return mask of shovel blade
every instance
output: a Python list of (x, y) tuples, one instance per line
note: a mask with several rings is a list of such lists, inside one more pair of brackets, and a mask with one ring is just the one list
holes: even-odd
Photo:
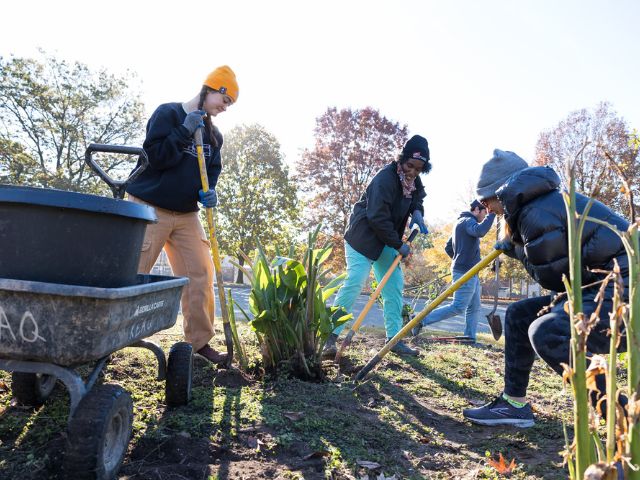
[(501, 319), (499, 315), (494, 313), (486, 314), (487, 321), (490, 328), (493, 336), (496, 341), (500, 339), (502, 335), (503, 331)]

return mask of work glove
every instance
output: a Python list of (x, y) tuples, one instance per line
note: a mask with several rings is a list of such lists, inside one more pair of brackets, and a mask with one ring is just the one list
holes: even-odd
[(415, 210), (412, 215), (412, 219), (410, 224), (410, 228), (412, 228), (414, 224), (418, 226), (421, 234), (428, 234), (428, 230), (424, 222), (422, 214), (419, 210)]
[(199, 190), (199, 200), (201, 204), (207, 208), (212, 208), (217, 206), (218, 202), (216, 191), (213, 189), (211, 189), (206, 192)]
[(411, 251), (409, 244), (403, 243), (401, 247), (398, 249), (398, 253), (404, 258), (407, 258)]
[(193, 135), (198, 128), (204, 128), (203, 116), (207, 113), (201, 110), (197, 110), (187, 114), (187, 115), (182, 125), (188, 130), (189, 136), (193, 136)]
[(496, 242), (493, 249), (507, 251), (512, 250), (514, 246), (512, 242), (508, 240), (503, 240)]

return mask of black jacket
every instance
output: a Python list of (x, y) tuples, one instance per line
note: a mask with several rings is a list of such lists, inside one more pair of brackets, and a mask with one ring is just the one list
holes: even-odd
[(476, 217), (469, 211), (463, 211), (460, 215), (453, 229), (452, 235), (449, 239), (445, 247), (446, 252), (452, 260), (452, 264), (451, 269), (458, 272), (466, 272), (480, 261), (480, 238), (484, 237), (490, 230), (496, 215), (492, 213), (487, 215), (481, 223), (477, 221)]
[(351, 247), (371, 260), (377, 260), (386, 244), (397, 250), (402, 244), (402, 236), (406, 226), (409, 215), (416, 209), (424, 213), (422, 203), (423, 199), (426, 195), (420, 177), (416, 178), (415, 183), (416, 189), (408, 199), (403, 196), (401, 183), (397, 171), (397, 162), (394, 161), (381, 169), (371, 181), (361, 198), (354, 206), (345, 235), (345, 239)]
[[(198, 193), (202, 186), (194, 140), (188, 135), (188, 131), (182, 124), (187, 114), (180, 103), (167, 103), (159, 106), (148, 121), (146, 137), (143, 146), (149, 158), (149, 166), (126, 188), (127, 192), (155, 206), (177, 212), (198, 212)], [(220, 152), (223, 139), (219, 132), (215, 132), (218, 146), (211, 144), (208, 128), (203, 131), (203, 149), (210, 189), (215, 187), (222, 167)]]
[[(530, 167), (514, 174), (496, 193), (505, 210), (505, 218), (511, 230), (515, 248), (506, 254), (522, 261), (529, 274), (544, 288), (557, 292), (566, 290), (562, 281), (563, 273), (569, 277), (567, 215), (564, 200), (559, 190), (560, 180), (557, 174), (549, 167)], [(603, 274), (590, 271), (594, 269), (612, 271), (615, 258), (621, 269), (621, 273), (628, 281), (628, 258), (620, 238), (607, 227), (587, 220), (584, 227), (581, 252), (582, 260), (582, 284), (587, 285), (603, 278)], [(614, 225), (619, 230), (626, 231), (629, 225), (627, 221), (600, 202), (594, 201), (587, 215)], [(578, 213), (582, 213), (589, 200), (586, 196), (576, 193), (576, 204)]]

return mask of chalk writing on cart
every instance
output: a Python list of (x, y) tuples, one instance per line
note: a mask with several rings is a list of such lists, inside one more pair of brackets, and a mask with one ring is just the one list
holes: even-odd
[(23, 313), (19, 322), (14, 321), (13, 327), (1, 304), (0, 307), (0, 341), (11, 338), (15, 342), (20, 341), (30, 343), (34, 343), (38, 341), (47, 342), (39, 333), (39, 327), (37, 322), (32, 313), (28, 309)]

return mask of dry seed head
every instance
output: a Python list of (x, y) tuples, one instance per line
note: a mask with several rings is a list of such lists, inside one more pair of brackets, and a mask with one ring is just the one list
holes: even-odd
[(586, 382), (588, 390), (596, 392), (603, 394), (607, 392), (601, 392), (596, 385), (596, 376), (602, 374), (606, 375), (608, 366), (607, 361), (602, 355), (595, 355), (591, 357), (591, 361), (586, 371)]
[(574, 375), (574, 371), (569, 365), (565, 363), (561, 363), (560, 365), (562, 366), (563, 370), (562, 378), (563, 382), (563, 386), (566, 388), (570, 383), (572, 378)]
[(590, 465), (585, 471), (584, 474), (584, 480), (617, 480), (617, 470), (615, 466), (607, 464), (602, 462)]

